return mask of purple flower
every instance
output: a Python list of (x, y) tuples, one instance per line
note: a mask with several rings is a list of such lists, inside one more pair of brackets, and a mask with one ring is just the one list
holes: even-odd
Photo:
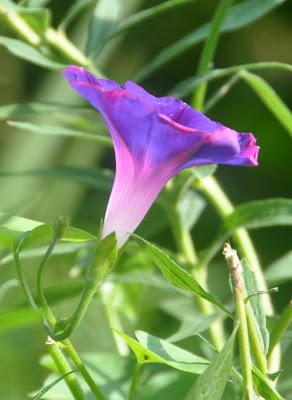
[(142, 220), (161, 190), (168, 180), (185, 168), (212, 163), (235, 165), (256, 166), (259, 149), (254, 136), (250, 133), (240, 133), (211, 120), (179, 99), (168, 97), (156, 98), (131, 81), (127, 81), (124, 88), (114, 81), (104, 79), (97, 79), (86, 70), (76, 66), (70, 66), (64, 71), (64, 75), (70, 84), (78, 93), (92, 104), (102, 115), (113, 139), (116, 161), (116, 174), (105, 217), (103, 231), (104, 237), (115, 230), (120, 248), (126, 242), (129, 233), (135, 230)]

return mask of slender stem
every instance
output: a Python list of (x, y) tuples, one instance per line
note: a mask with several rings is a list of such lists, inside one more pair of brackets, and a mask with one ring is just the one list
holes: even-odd
[(61, 343), (65, 346), (65, 348), (71, 359), (80, 372), (87, 383), (92, 392), (98, 400), (105, 400), (105, 398), (101, 391), (99, 389), (89, 373), (75, 349), (69, 339), (67, 339)]
[(41, 307), (46, 318), (51, 327), (54, 328), (56, 321), (56, 320), (53, 313), (46, 300), (46, 298), (43, 291), (43, 278), (45, 269), (48, 261), (52, 253), (57, 242), (57, 238), (54, 238), (51, 242), (40, 264), (38, 269), (36, 283), (36, 287), (37, 293)]
[[(234, 0), (221, 0), (217, 8), (214, 16), (212, 20), (209, 34), (207, 39), (204, 45), (203, 50), (201, 54), (198, 66), (197, 73), (199, 75), (203, 74), (208, 71), (210, 62), (213, 59), (219, 38), (220, 28), (231, 5)], [(207, 82), (202, 82), (198, 87), (194, 94), (193, 99), (193, 104), (195, 108), (202, 109), (204, 103), (207, 87)]]
[(136, 364), (133, 372), (131, 385), (130, 387), (128, 399), (130, 400), (134, 400), (136, 399), (137, 387), (138, 386), (141, 369), (142, 364), (138, 362)]
[(19, 281), (24, 294), (29, 305), (31, 305), (33, 309), (37, 309), (38, 307), (32, 295), (31, 291), (27, 282), (20, 262), (19, 255), (17, 251), (15, 251), (14, 253), (13, 251), (13, 256)]
[[(72, 369), (66, 358), (59, 347), (59, 344), (53, 341), (49, 338), (48, 343), (47, 341), (48, 346), (48, 350), (56, 365), (60, 373), (63, 375), (70, 373)], [(65, 378), (66, 383), (71, 393), (75, 400), (87, 400), (78, 382), (73, 374), (68, 374)]]
[(32, 29), (27, 23), (16, 11), (8, 9), (2, 5), (0, 5), (0, 14), (3, 14), (11, 28), (27, 42), (33, 46), (38, 48), (42, 51), (41, 45), (48, 43), (51, 47), (56, 49), (64, 56), (68, 63), (75, 63), (87, 68), (100, 77), (104, 76), (93, 64), (91, 60), (70, 41), (62, 30), (56, 30), (50, 27), (41, 36)]
[(284, 334), (292, 320), (292, 299), (289, 304), (284, 311), (278, 322), (272, 332), (270, 338), (270, 343), (268, 352), (267, 354), (268, 362), (269, 364), (272, 359), (273, 353), (275, 351), (275, 347), (278, 345), (283, 334)]
[(34, 46), (39, 46), (41, 43), (41, 38), (37, 33), (33, 31), (29, 25), (20, 17), (14, 10), (5, 8), (3, 5), (0, 5), (0, 14), (2, 13), (5, 17), (11, 28), (15, 31), (25, 40), (29, 43)]
[(239, 323), (239, 343), (241, 366), (244, 385), (247, 399), (252, 400), (254, 391), (253, 391), (252, 368), (252, 363), (249, 340), (246, 311), (245, 297), (246, 297), (243, 279), (243, 268), (237, 255), (236, 251), (232, 249), (229, 243), (225, 243), (223, 253), (228, 264), (231, 276), (235, 306), (235, 313), (236, 319)]
[[(42, 288), (43, 278), (44, 271), (48, 261), (58, 240), (56, 234), (48, 248), (43, 259), (40, 264), (37, 276), (37, 292), (39, 297), (43, 312), (48, 323), (48, 330), (53, 331), (56, 325), (57, 320), (47, 302)], [(80, 372), (90, 388), (95, 395), (97, 400), (105, 400), (103, 395), (93, 380), (90, 375), (76, 351), (70, 341), (67, 339), (62, 342), (65, 347), (71, 359)], [(82, 312), (85, 312), (89, 303), (88, 303), (91, 299), (87, 293), (88, 298), (81, 302), (85, 308), (84, 310), (82, 307)], [(76, 323), (75, 318), (73, 324), (73, 329), (79, 323), (80, 319), (78, 319)], [(86, 293), (87, 288), (83, 289)], [(74, 315), (76, 319), (76, 312)], [(94, 294), (96, 290), (96, 286), (94, 292)], [(92, 293), (90, 290), (90, 296)], [(77, 311), (81, 311), (78, 308)], [(84, 294), (82, 298), (83, 300)]]

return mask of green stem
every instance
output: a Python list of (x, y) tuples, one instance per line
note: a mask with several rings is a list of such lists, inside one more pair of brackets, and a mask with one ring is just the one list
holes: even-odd
[(246, 303), (246, 312), (247, 322), (250, 340), (251, 345), (253, 352), (254, 358), (258, 368), (265, 376), (268, 372), (267, 360), (263, 352), (261, 343), (259, 339), (259, 335), (257, 330), (251, 308), (250, 304)]
[(50, 27), (43, 33), (43, 36), (38, 35), (17, 12), (6, 8), (2, 5), (0, 5), (0, 14), (4, 15), (8, 24), (24, 40), (33, 46), (39, 48), (45, 43), (49, 44), (52, 48), (56, 49), (64, 56), (68, 63), (75, 63), (87, 68), (92, 72), (100, 77), (104, 77), (100, 71), (96, 69), (91, 60), (70, 41), (62, 30), (56, 30)]
[(243, 281), (243, 269), (236, 251), (232, 249), (229, 243), (225, 243), (223, 253), (228, 264), (231, 276), (235, 307), (235, 313), (236, 319), (239, 323), (239, 332), (238, 330), (239, 340), (240, 358), (243, 381), (247, 399), (252, 400), (254, 391), (253, 390), (252, 367), (252, 362), (249, 341), (245, 299), (245, 289)]
[(5, 8), (3, 5), (0, 5), (0, 14), (3, 14), (11, 28), (21, 36), (25, 41), (34, 46), (39, 46), (41, 43), (41, 38), (37, 33), (33, 31), (29, 25), (13, 10)]
[[(48, 349), (50, 354), (53, 359), (55, 364), (62, 375), (66, 375), (72, 371), (72, 369), (66, 358), (59, 347), (57, 343), (49, 340), (48, 345)], [(70, 374), (65, 377), (65, 381), (72, 395), (75, 400), (87, 400), (78, 382), (73, 374)]]
[[(219, 38), (220, 28), (231, 5), (234, 0), (221, 0), (217, 8), (214, 16), (212, 20), (209, 34), (207, 39), (204, 45), (200, 58), (197, 71), (197, 75), (201, 75), (208, 71), (210, 62), (213, 59)], [(194, 94), (193, 99), (193, 104), (195, 108), (202, 109), (203, 107), (207, 89), (207, 84), (203, 81), (198, 87)]]
[(136, 364), (133, 372), (131, 385), (130, 387), (128, 399), (130, 400), (134, 400), (136, 399), (137, 387), (138, 386), (141, 369), (142, 364), (138, 362)]
[(267, 355), (268, 363), (270, 364), (276, 346), (279, 345), (281, 337), (284, 334), (292, 320), (292, 299), (289, 304), (285, 310), (280, 318), (280, 319), (273, 330), (270, 337), (270, 342), (269, 349)]
[(28, 284), (25, 277), (22, 266), (21, 265), (19, 257), (19, 254), (16, 250), (14, 253), (13, 251), (13, 256), (16, 268), (18, 278), (22, 289), (27, 301), (29, 305), (31, 305), (33, 309), (37, 309), (38, 307), (33, 297)]
[[(53, 331), (56, 325), (57, 321), (55, 316), (48, 304), (42, 289), (43, 285), (43, 277), (46, 265), (53, 251), (58, 239), (56, 235), (55, 235), (46, 252), (44, 257), (40, 264), (37, 276), (37, 291), (44, 315), (48, 323), (48, 327), (49, 331)], [(85, 380), (92, 391), (95, 395), (96, 399), (101, 400), (105, 400), (103, 395), (93, 380), (90, 375), (76, 351), (70, 341), (67, 339), (62, 342), (65, 347), (71, 359)], [(85, 308), (81, 310), (83, 312), (82, 317), (86, 310), (89, 303), (87, 302), (91, 300), (91, 297), (86, 299), (81, 302)], [(74, 318), (73, 323), (73, 330), (79, 322), (80, 320), (79, 318), (76, 322)], [(83, 293), (82, 300), (85, 296)], [(81, 311), (77, 308), (78, 312)], [(91, 290), (89, 294), (92, 294)], [(66, 334), (64, 338), (67, 338)], [(75, 314), (73, 315), (77, 318)], [(80, 317), (80, 314), (77, 315)], [(71, 327), (71, 323), (69, 326)]]
[(98, 400), (105, 400), (105, 398), (103, 394), (99, 389), (89, 373), (75, 349), (69, 339), (67, 339), (61, 343), (65, 346), (65, 348), (71, 359), (80, 372), (87, 383), (92, 392)]

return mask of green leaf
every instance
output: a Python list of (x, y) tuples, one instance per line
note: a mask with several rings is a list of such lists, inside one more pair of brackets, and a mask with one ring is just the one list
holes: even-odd
[(69, 375), (74, 372), (76, 372), (73, 370), (69, 372), (54, 380), (50, 383), (45, 386), (37, 395), (32, 398), (32, 400), (40, 400), (43, 396), (45, 394), (58, 383), (63, 380)]
[(39, 176), (59, 179), (72, 182), (78, 183), (94, 188), (107, 191), (111, 189), (113, 182), (113, 173), (109, 170), (90, 167), (65, 166), (61, 166), (49, 167), (31, 170), (23, 171), (12, 171), (8, 172), (0, 171), (0, 177), (24, 177)]
[(13, 118), (17, 118), (31, 114), (46, 113), (50, 113), (54, 112), (63, 113), (64, 111), (71, 112), (74, 110), (84, 110), (83, 107), (64, 104), (37, 103), (33, 102), (31, 103), (18, 103), (0, 106), (0, 120), (5, 120)]
[(113, 232), (99, 242), (96, 248), (94, 259), (91, 267), (87, 274), (87, 279), (88, 281), (92, 280), (93, 283), (97, 283), (100, 285), (104, 281), (106, 277), (114, 266), (118, 254), (117, 239), (115, 233)]
[(220, 400), (222, 396), (229, 377), (231, 373), (232, 366), (233, 360), (233, 354), (234, 346), (237, 330), (236, 328), (225, 344), (223, 348), (214, 358), (206, 370), (199, 377), (194, 384), (190, 390), (184, 400)]
[(281, 99), (272, 87), (262, 78), (254, 74), (247, 71), (241, 71), (240, 75), (250, 86), (267, 107), (280, 123), (289, 133), (292, 137), (292, 113), (286, 105)]
[(275, 384), (272, 382), (265, 376), (260, 372), (256, 366), (253, 366), (253, 371), (252, 369), (253, 377), (253, 382), (258, 393), (266, 400), (284, 400), (284, 399), (277, 391), (275, 387)]
[(188, 291), (212, 303), (218, 307), (229, 315), (229, 312), (225, 308), (212, 294), (205, 291), (199, 284), (186, 270), (182, 268), (160, 249), (154, 245), (142, 238), (136, 235), (131, 235), (135, 240), (146, 248), (147, 252), (152, 260), (157, 266), (161, 271), (168, 282), (177, 287)]
[(65, 14), (59, 26), (60, 29), (65, 30), (75, 17), (85, 8), (89, 5), (93, 3), (93, 0), (76, 0), (68, 9)]
[(290, 267), (292, 264), (292, 251), (290, 251), (278, 259), (268, 266), (268, 267), (265, 271), (265, 276), (268, 283), (272, 285), (276, 285), (284, 283), (289, 281), (292, 280), (292, 268)]
[[(54, 235), (54, 229), (52, 224), (43, 224), (35, 228), (28, 234), (22, 243), (21, 250), (31, 246), (40, 245), (47, 242), (51, 241)], [(97, 240), (95, 236), (83, 230), (69, 226), (65, 228), (64, 233), (62, 237), (62, 241), (66, 241), (80, 243)]]
[(159, 363), (164, 364), (179, 370), (196, 374), (200, 374), (205, 370), (208, 360), (204, 359), (189, 352), (165, 341), (165, 340), (159, 338), (142, 331), (137, 331), (136, 334), (138, 341), (121, 332), (114, 330), (129, 346), (135, 354), (138, 362), (143, 363)]
[[(22, 239), (21, 249), (24, 249), (30, 246), (43, 244), (52, 240), (54, 233), (53, 224), (44, 224), (40, 222), (20, 217), (13, 217), (5, 221), (0, 228), (0, 244), (9, 250), (13, 250), (20, 239)], [(96, 237), (90, 233), (80, 229), (68, 226), (65, 230), (61, 241), (66, 241), (80, 243), (92, 241), (96, 240)]]
[(292, 225), (292, 199), (276, 198), (274, 199), (252, 201), (241, 205), (236, 208), (235, 211), (228, 215), (224, 220), (224, 227), (227, 231), (236, 229), (240, 227), (253, 228), (257, 228), (268, 227), (278, 225)]
[(112, 146), (112, 142), (110, 138), (105, 136), (80, 131), (58, 126), (44, 125), (36, 125), (31, 123), (14, 121), (7, 121), (8, 125), (16, 128), (38, 134), (47, 135), (55, 135), (60, 136), (77, 138), (94, 141), (108, 146)]
[(66, 65), (53, 61), (48, 58), (41, 53), (36, 49), (28, 44), (19, 40), (15, 39), (7, 38), (9, 37), (0, 36), (0, 45), (3, 45), (10, 52), (16, 56), (29, 62), (49, 69), (55, 70), (59, 70), (64, 69)]
[(51, 12), (49, 9), (41, 8), (25, 8), (19, 7), (17, 13), (32, 29), (34, 31), (40, 35), (44, 35), (44, 34), (51, 25), (52, 19)]
[(96, 54), (101, 47), (101, 43), (104, 38), (113, 28), (116, 24), (118, 20), (120, 12), (120, 0), (98, 0), (93, 13), (89, 26), (87, 43), (86, 44), (86, 53), (89, 54), (93, 52)]
[(115, 28), (104, 37), (103, 42), (105, 42), (114, 37), (120, 34), (128, 31), (132, 28), (154, 17), (158, 16), (162, 13), (178, 6), (193, 2), (193, 0), (170, 0), (160, 4), (159, 4), (145, 10), (140, 11), (126, 18), (120, 22), (116, 28)]
[(244, 281), (248, 297), (251, 296), (248, 301), (250, 302), (253, 315), (254, 322), (262, 347), (262, 351), (266, 354), (268, 350), (269, 346), (269, 334), (268, 330), (266, 326), (266, 318), (262, 302), (262, 298), (260, 294), (255, 295), (260, 289), (257, 282), (255, 274), (250, 268), (248, 264), (245, 260), (242, 260)]
[(10, 311), (0, 312), (0, 333), (5, 332), (32, 325), (34, 323), (40, 321), (41, 317), (41, 312), (27, 307), (19, 308)]
[[(234, 31), (246, 26), (262, 17), (275, 8), (282, 4), (285, 0), (247, 0), (231, 7), (219, 32), (229, 32)], [(207, 23), (197, 29), (176, 42), (164, 50), (163, 50), (148, 64), (143, 68), (139, 75), (139, 80), (143, 80), (151, 74), (157, 69), (188, 49), (203, 41), (209, 34), (211, 24)]]

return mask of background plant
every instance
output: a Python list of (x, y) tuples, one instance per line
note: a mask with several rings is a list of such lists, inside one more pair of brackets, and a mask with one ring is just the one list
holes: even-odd
[[(1, 397), (21, 400), (29, 393), (47, 399), (69, 398), (68, 386), (74, 398), (128, 398), (162, 399), (167, 398), (191, 398), (203, 392), (206, 381), (225, 382), (231, 376), (226, 388), (215, 385), (216, 392), (207, 392), (204, 398), (242, 398), (241, 377), (235, 371), (240, 371), (237, 346), (231, 358), (236, 330), (230, 340), (232, 320), (205, 301), (206, 297), (232, 310), (232, 296), (228, 286), (227, 267), (220, 253), (224, 240), (234, 237), (234, 244), (255, 275), (245, 266), (246, 295), (280, 285), (280, 294), (268, 294), (250, 297), (246, 308), (256, 310), (256, 321), (251, 319), (249, 336), (254, 365), (252, 372), (253, 387), (265, 398), (291, 398), (291, 384), (289, 377), (289, 322), (291, 318), (289, 283), (291, 276), (291, 226), (292, 220), (290, 139), (292, 119), (289, 107), (291, 65), (289, 13), (292, 5), (282, 0), (255, 0), (210, 2), (169, 0), (164, 2), (118, 1), (110, 0), (66, 2), (24, 1), (17, 4), (7, 0), (0, 0), (1, 45), (7, 49), (1, 53), (2, 85), (0, 116), (3, 121), (1, 136), (1, 275)], [(42, 325), (43, 313), (37, 309), (41, 298), (34, 290), (38, 267), (46, 262), (45, 295), (56, 316), (71, 317), (80, 297), (98, 229), (112, 182), (113, 165), (111, 143), (98, 116), (68, 90), (59, 73), (65, 66), (72, 63), (84, 66), (99, 76), (106, 76), (121, 81), (128, 79), (138, 80), (155, 93), (184, 96), (198, 108), (207, 111), (210, 116), (240, 130), (254, 131), (262, 148), (260, 166), (257, 170), (201, 168), (183, 174), (169, 184), (139, 229), (139, 235), (154, 244), (132, 238), (105, 284), (99, 289), (84, 318), (72, 337), (82, 362), (69, 341), (45, 345), (46, 333)], [(269, 383), (268, 368), (275, 373), (279, 370), (279, 355), (276, 344), (282, 339), (282, 372), (278, 380), (277, 390)], [(16, 264), (20, 278), (25, 275), (34, 297), (28, 295), (29, 306), (15, 278)], [(82, 229), (63, 227), (60, 232), (54, 225), (55, 217), (62, 214), (71, 215), (71, 225)], [(268, 228), (252, 231), (255, 246), (243, 228)], [(263, 299), (268, 331), (263, 313), (258, 302)], [(136, 366), (128, 347), (133, 349), (138, 360)], [(53, 256), (44, 259), (50, 243)], [(207, 360), (214, 361), (203, 375)], [(224, 350), (215, 356), (216, 351), (225, 344)], [(67, 377), (54, 384), (59, 375)], [(57, 326), (62, 330), (66, 325), (64, 321)], [(266, 365), (265, 350), (271, 365)], [(189, 273), (205, 288), (197, 285)], [(267, 349), (269, 332), (271, 346)], [(222, 371), (216, 365), (226, 365)], [(48, 370), (54, 371), (47, 379)]]

